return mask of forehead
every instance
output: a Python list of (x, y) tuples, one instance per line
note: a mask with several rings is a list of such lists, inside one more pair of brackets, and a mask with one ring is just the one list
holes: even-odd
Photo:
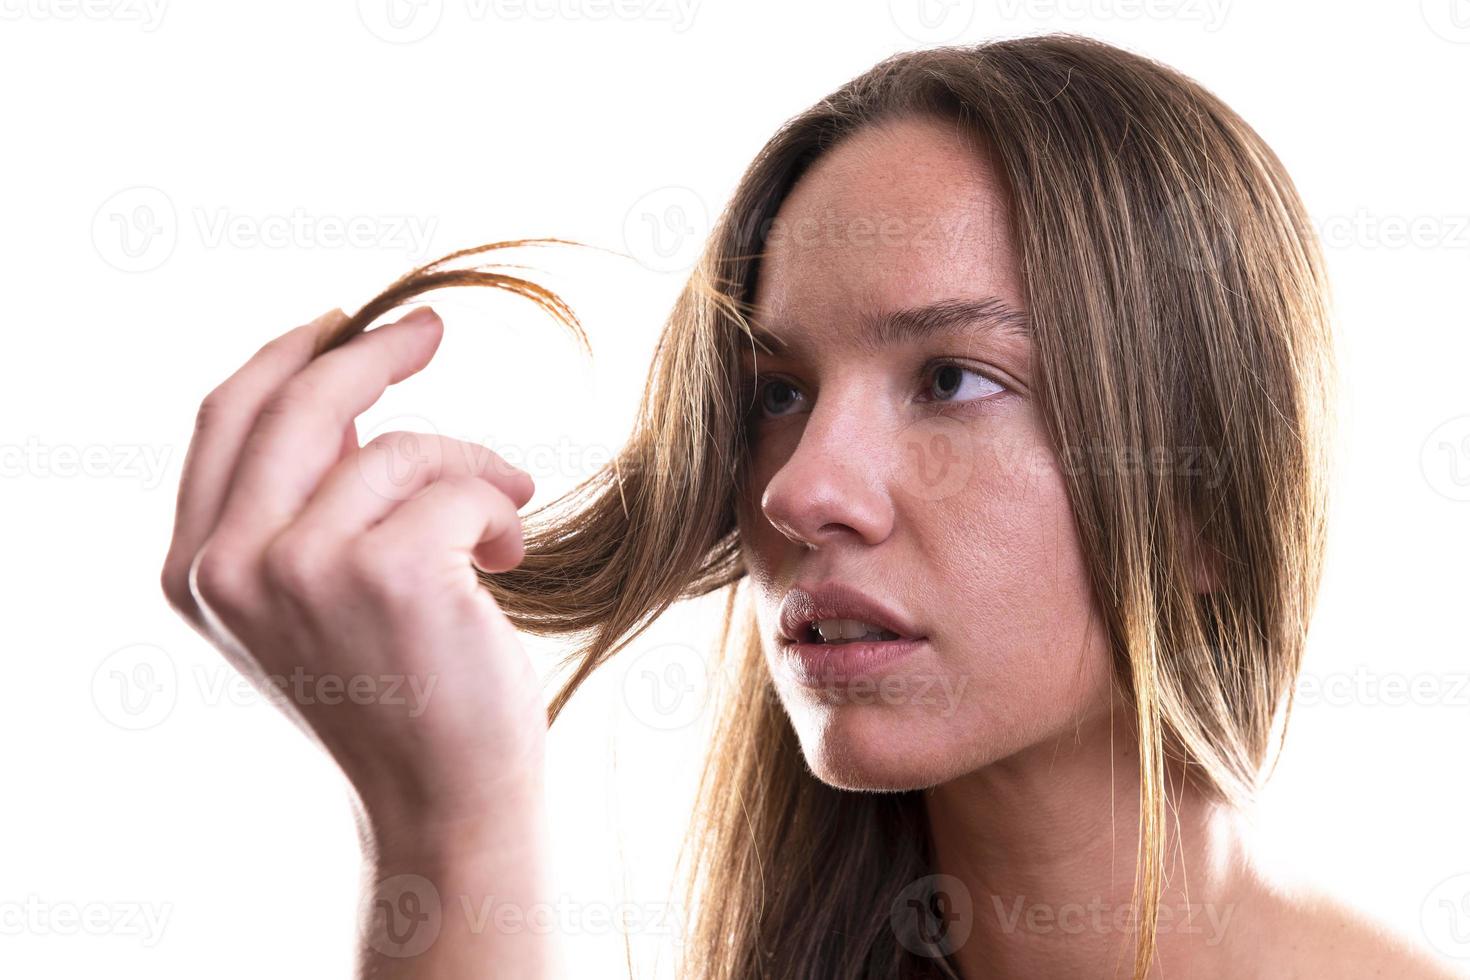
[(755, 295), (756, 319), (765, 330), (779, 335), (938, 300), (983, 296), (996, 297), (1018, 309), (1025, 307), (1002, 178), (982, 147), (951, 123), (924, 116), (868, 125), (819, 157), (783, 201), (766, 239)]

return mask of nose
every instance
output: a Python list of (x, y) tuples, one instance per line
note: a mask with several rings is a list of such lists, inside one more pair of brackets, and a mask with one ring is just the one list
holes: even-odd
[(841, 401), (829, 394), (813, 406), (796, 447), (771, 478), (762, 492), (761, 509), (767, 520), (788, 539), (811, 549), (845, 539), (871, 545), (881, 543), (893, 531), (894, 509), (886, 478), (888, 450), (883, 433), (888, 430), (876, 413), (862, 411), (863, 393), (857, 392)]

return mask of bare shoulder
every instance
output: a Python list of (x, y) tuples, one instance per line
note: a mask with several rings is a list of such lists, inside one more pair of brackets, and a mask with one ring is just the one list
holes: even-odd
[(1468, 980), (1470, 969), (1438, 956), (1424, 939), (1392, 929), (1363, 911), (1317, 889), (1296, 887), (1274, 889), (1265, 893), (1257, 912), (1259, 936), (1264, 940), (1258, 953), (1269, 964), (1264, 974), (1283, 980), (1290, 978), (1393, 978), (1397, 980)]

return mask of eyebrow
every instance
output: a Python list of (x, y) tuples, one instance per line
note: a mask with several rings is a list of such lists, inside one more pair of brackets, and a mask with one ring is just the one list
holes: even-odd
[[(858, 317), (854, 340), (866, 349), (879, 349), (921, 340), (960, 328), (969, 328), (1028, 342), (1033, 335), (1029, 316), (994, 296), (975, 299), (949, 299), (924, 305)], [(758, 326), (751, 326), (751, 338), (770, 355), (782, 356), (801, 346), (798, 342), (789, 344), (774, 333)], [(782, 326), (780, 333), (790, 332)]]

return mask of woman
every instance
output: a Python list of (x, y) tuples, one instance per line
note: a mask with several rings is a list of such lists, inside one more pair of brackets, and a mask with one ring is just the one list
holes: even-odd
[[(427, 712), (379, 703), (281, 703), (338, 760), (357, 797), (369, 870), (364, 977), (549, 976), (553, 941), (542, 930), (479, 925), (456, 912), (484, 895), (522, 911), (545, 898), (542, 764), (547, 715), (515, 630), (585, 639), (551, 720), (580, 682), (679, 598), (728, 589), (727, 648), (737, 671), (703, 785), (692, 870), (698, 917), (682, 975), (698, 978), (1448, 976), (1425, 956), (1329, 900), (1289, 890), (1251, 858), (1239, 824), (1288, 715), (1322, 563), (1333, 368), (1323, 262), (1299, 198), (1276, 156), (1232, 110), (1177, 72), (1093, 40), (1051, 36), (907, 53), (887, 59), (784, 126), (751, 164), (663, 332), (635, 433), (615, 462), (566, 498), (521, 520), (532, 481), (491, 453), (453, 440), (397, 433), (358, 448), (352, 419), (433, 356), (443, 325), (427, 308), (363, 334), (378, 315), (433, 287), (477, 283), (518, 290), (578, 328), (556, 296), (513, 276), (433, 264), (410, 274), (350, 319), (336, 310), (273, 341), (205, 399), (186, 466), (163, 587), (173, 605), (264, 686), (289, 669), (445, 678)], [(404, 483), (386, 479), (383, 458), (408, 448), (436, 450)]]

